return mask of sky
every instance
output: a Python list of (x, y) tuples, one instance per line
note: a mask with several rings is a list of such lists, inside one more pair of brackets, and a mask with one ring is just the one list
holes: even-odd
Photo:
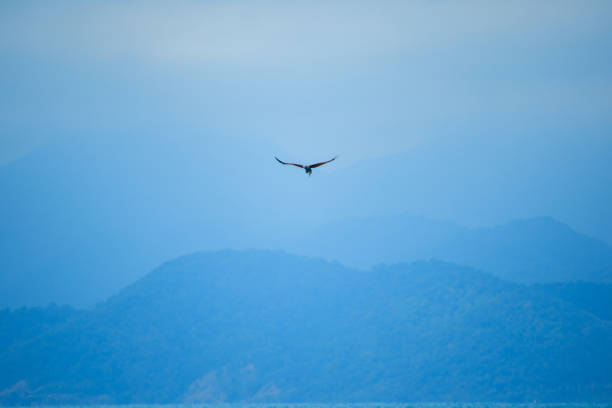
[[(339, 355), (363, 354), (380, 368), (380, 346), (391, 348), (390, 371), (366, 372), (377, 390), (385, 373), (399, 385), (402, 366), (425, 367), (426, 389), (457, 370), (443, 361), (468, 361), (488, 334), (494, 347), (479, 354), (492, 370), (472, 369), (497, 386), (507, 384), (516, 400), (516, 376), (550, 367), (547, 360), (531, 360), (524, 350), (540, 350), (564, 367), (569, 354), (590, 356), (574, 389), (611, 391), (604, 364), (592, 364), (610, 345), (609, 323), (591, 308), (603, 309), (612, 271), (612, 1), (608, 0), (284, 0), (194, 0), (156, 1), (0, 0), (0, 318), (9, 324), (6, 360), (15, 367), (0, 375), (0, 398), (76, 398), (89, 385), (76, 371), (95, 372), (87, 357), (103, 361), (98, 371), (128, 379), (110, 355), (128, 350), (135, 375), (166, 362), (165, 352), (201, 350), (211, 329), (229, 328), (211, 342), (250, 345), (263, 326), (291, 333), (284, 317), (315, 334), (314, 350), (328, 339), (315, 333), (323, 321), (365, 336), (365, 353), (340, 342)], [(223, 382), (254, 353), (247, 347), (234, 363), (210, 352), (200, 353), (213, 372), (178, 362), (180, 388), (208, 398), (225, 393)], [(360, 305), (364, 297), (384, 295), (388, 288), (399, 297), (365, 305), (379, 311), (386, 303), (412, 307), (416, 313), (363, 314), (369, 326), (357, 326), (320, 314), (330, 305)], [(30, 310), (11, 315), (3, 309), (52, 304), (96, 309), (90, 322), (84, 311), (61, 327), (50, 325), (49, 336), (31, 327)], [(396, 327), (415, 327), (415, 340), (437, 336), (442, 372), (430, 369), (427, 355), (402, 361), (395, 358), (415, 348)], [(556, 285), (571, 301), (536, 296), (543, 289), (496, 282), (492, 276), (519, 284), (588, 281), (576, 286)], [(268, 305), (290, 305), (264, 322), (252, 307), (262, 295)], [(307, 176), (302, 169), (278, 164), (274, 156), (290, 162), (313, 163), (339, 157)], [(153, 388), (150, 374), (132, 387), (177, 399), (183, 392)], [(157, 324), (166, 307), (177, 324), (149, 326), (136, 315), (145, 309)], [(271, 382), (264, 365), (260, 395), (275, 397), (284, 384)], [(92, 341), (68, 346), (66, 334), (89, 331)], [(373, 273), (349, 272), (357, 283), (345, 285), (340, 263)], [(572, 377), (564, 384), (530, 382), (544, 390), (571, 389)], [(466, 355), (454, 339), (477, 331)], [(92, 392), (107, 393), (114, 383), (93, 380)], [(263, 340), (265, 361), (280, 345)], [(288, 363), (305, 343), (289, 344)], [(32, 360), (43, 368), (24, 378)], [(185, 327), (196, 341), (180, 344)], [(507, 361), (519, 362), (518, 370), (502, 371)], [(380, 265), (440, 260), (390, 268)], [(160, 345), (162, 353), (150, 353), (146, 343)], [(129, 399), (129, 391), (120, 384), (116, 394)], [(134, 342), (121, 329), (135, 326)], [(77, 394), (64, 394), (75, 377)], [(55, 381), (63, 366), (69, 382)], [(327, 306), (318, 297), (334, 292)], [(466, 331), (444, 331), (449, 323)], [(183, 256), (218, 249), (218, 254)], [(241, 253), (227, 250), (285, 250)], [(145, 355), (131, 353), (140, 342)], [(232, 284), (231, 271), (243, 272)], [(316, 380), (327, 391), (335, 385)], [(255, 372), (249, 359), (247, 378)], [(19, 327), (11, 333), (12, 315)], [(248, 381), (235, 384), (254, 390)], [(195, 306), (196, 315), (181, 312)], [(314, 261), (292, 255), (322, 258)]]
[(535, 137), (553, 145), (575, 137), (584, 141), (609, 139), (612, 60), (612, 7), (608, 1), (518, 1), (506, 2), (474, 1), (437, 1), (401, 2), (236, 2), (121, 2), (31, 1), (2, 3), (0, 17), (0, 84), (5, 94), (0, 100), (0, 163), (7, 163), (55, 137), (76, 133), (80, 137), (106, 137), (120, 129), (145, 134), (153, 129), (178, 130), (183, 126), (203, 134), (218, 129), (226, 137), (265, 140), (285, 152), (297, 152), (306, 157), (342, 153), (347, 163), (407, 151), (419, 144), (437, 144), (475, 138), (519, 139), (526, 143)]
[[(83, 148), (124, 166), (106, 173), (105, 183), (125, 179), (154, 186), (159, 180), (132, 174), (147, 154), (169, 167), (182, 160), (188, 164), (165, 175), (168, 185), (184, 186), (199, 173), (239, 203), (237, 217), (249, 218), (258, 227), (278, 216), (307, 223), (343, 216), (380, 216), (407, 213), (474, 226), (499, 224), (519, 217), (552, 216), (580, 231), (612, 243), (612, 4), (608, 1), (444, 1), (200, 1), (156, 2), (130, 1), (79, 2), (3, 1), (0, 6), (0, 164), (7, 172), (33, 165), (43, 153)], [(298, 184), (273, 161), (274, 154), (287, 161), (314, 162), (341, 156), (326, 172), (342, 172), (336, 179)], [(172, 187), (174, 206), (199, 211), (183, 193), (200, 186)], [(269, 197), (277, 192), (284, 197), (294, 195), (298, 201), (272, 202)], [(331, 203), (308, 203), (308, 195), (330, 197)], [(57, 142), (69, 148), (43, 150)], [(233, 185), (219, 187), (227, 175)], [(210, 163), (223, 163), (214, 174)], [(403, 194), (388, 193), (405, 186)], [(377, 198), (367, 193), (381, 190)]]

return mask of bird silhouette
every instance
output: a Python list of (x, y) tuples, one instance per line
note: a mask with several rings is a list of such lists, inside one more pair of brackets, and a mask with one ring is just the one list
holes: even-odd
[(309, 177), (312, 173), (312, 169), (323, 165), (335, 160), (337, 156), (329, 160), (309, 165), (304, 165), (296, 163), (285, 162), (281, 160), (275, 156), (275, 159), (280, 163), (284, 165), (292, 165), (298, 167), (303, 168), (308, 175)]

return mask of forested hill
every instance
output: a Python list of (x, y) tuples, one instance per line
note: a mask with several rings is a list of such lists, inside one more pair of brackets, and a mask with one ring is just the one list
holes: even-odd
[[(368, 271), (353, 270), (340, 264), (268, 251), (198, 253), (168, 262), (91, 311), (55, 313), (54, 324), (41, 328), (39, 334), (1, 341), (0, 404), (105, 402), (109, 403), (162, 402), (321, 401), (612, 401), (612, 355), (608, 352), (612, 339), (612, 323), (549, 291), (507, 282), (468, 268), (435, 261), (379, 267)], [(15, 312), (5, 311), (3, 323), (15, 325)]]

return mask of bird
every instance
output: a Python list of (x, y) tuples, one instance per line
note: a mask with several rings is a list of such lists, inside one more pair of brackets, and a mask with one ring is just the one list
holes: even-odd
[(304, 165), (295, 163), (285, 162), (281, 160), (277, 157), (275, 155), (275, 159), (280, 163), (284, 165), (292, 165), (298, 167), (303, 168), (308, 175), (309, 177), (312, 173), (312, 169), (323, 165), (335, 160), (337, 156), (329, 160), (309, 165)]

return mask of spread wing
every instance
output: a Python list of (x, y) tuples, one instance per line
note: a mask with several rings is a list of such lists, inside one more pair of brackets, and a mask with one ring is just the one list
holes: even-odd
[(335, 160), (337, 157), (337, 156), (327, 161), (317, 163), (313, 164), (309, 167), (314, 168), (315, 168), (323, 165), (330, 162)]
[(282, 161), (275, 156), (275, 159), (280, 163), (284, 165), (291, 165), (296, 166), (302, 168), (304, 168), (304, 166), (300, 164), (285, 162)]

